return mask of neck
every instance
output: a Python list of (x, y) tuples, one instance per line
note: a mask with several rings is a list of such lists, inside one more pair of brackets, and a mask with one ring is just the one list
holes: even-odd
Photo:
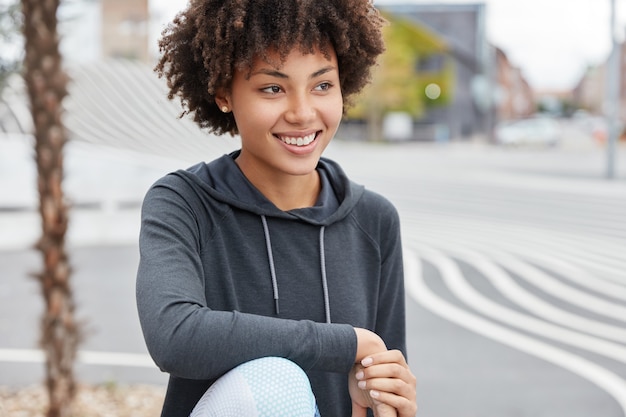
[(255, 170), (251, 170), (244, 165), (240, 164), (236, 161), (240, 168), (248, 180), (269, 200), (279, 209), (285, 211), (314, 206), (321, 190), (321, 182), (317, 170), (305, 175), (265, 175)]
[(277, 207), (283, 211), (314, 206), (317, 200), (320, 190), (320, 183), (317, 171), (313, 175), (309, 175), (307, 179), (302, 181), (295, 181), (290, 184), (278, 185), (272, 184), (272, 187), (259, 188), (262, 193)]

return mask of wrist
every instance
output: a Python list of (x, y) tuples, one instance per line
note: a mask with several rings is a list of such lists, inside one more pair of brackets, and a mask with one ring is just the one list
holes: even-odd
[(387, 351), (386, 345), (380, 336), (373, 332), (362, 328), (354, 328), (357, 338), (357, 350), (355, 359), (355, 363), (358, 363), (369, 355), (381, 352)]

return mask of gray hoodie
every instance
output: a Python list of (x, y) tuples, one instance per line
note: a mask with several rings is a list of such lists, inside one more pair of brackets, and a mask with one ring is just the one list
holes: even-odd
[(347, 388), (347, 377), (356, 356), (356, 338), (353, 327), (367, 328), (381, 336), (389, 349), (399, 349), (405, 353), (405, 311), (399, 218), (395, 209), (386, 199), (350, 181), (336, 163), (322, 157), (317, 167), (322, 183), (320, 196), (315, 207), (286, 211), (279, 210), (247, 180), (234, 161), (238, 152), (204, 163), (164, 176), (150, 189), (144, 201), (140, 239), (140, 262), (137, 280), (137, 301), (140, 320), (148, 349), (157, 365), (171, 375), (162, 416), (186, 417), (207, 388), (224, 373), (240, 364), (259, 357), (274, 356), (289, 358), (307, 371), (322, 417), (350, 416), (351, 404)]

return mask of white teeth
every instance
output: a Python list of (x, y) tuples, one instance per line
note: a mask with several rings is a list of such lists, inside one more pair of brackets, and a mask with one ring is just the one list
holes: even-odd
[(313, 133), (312, 134), (302, 137), (279, 137), (283, 142), (290, 145), (303, 146), (309, 145), (315, 139), (316, 135), (317, 134)]

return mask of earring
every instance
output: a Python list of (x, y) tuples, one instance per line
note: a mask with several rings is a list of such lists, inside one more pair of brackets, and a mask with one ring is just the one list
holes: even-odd
[(221, 107), (221, 111), (225, 113), (228, 113), (229, 111), (229, 110), (228, 106), (225, 105)]

